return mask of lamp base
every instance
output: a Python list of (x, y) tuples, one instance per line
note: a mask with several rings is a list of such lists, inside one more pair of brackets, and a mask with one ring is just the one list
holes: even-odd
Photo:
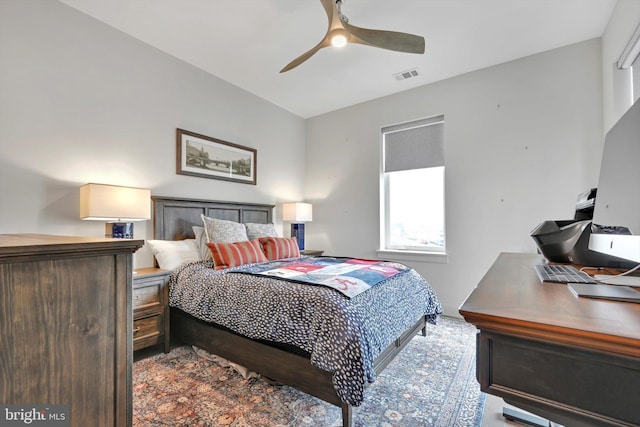
[(291, 226), (291, 237), (295, 237), (300, 251), (304, 250), (305, 246), (304, 231), (304, 223), (292, 223)]
[(134, 229), (134, 223), (125, 223), (118, 222), (114, 223), (107, 223), (105, 226), (105, 237), (110, 238), (116, 238), (133, 239)]

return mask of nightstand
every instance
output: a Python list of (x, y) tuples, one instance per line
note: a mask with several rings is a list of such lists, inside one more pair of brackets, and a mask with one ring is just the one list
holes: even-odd
[(133, 307), (133, 350), (139, 350), (157, 344), (164, 343), (164, 352), (168, 353), (170, 349), (170, 331), (168, 299), (168, 281), (172, 272), (156, 268), (143, 268), (135, 270), (133, 277), (132, 295)]
[(324, 251), (322, 250), (307, 249), (300, 251), (301, 256), (302, 255), (313, 256), (322, 256), (322, 255)]

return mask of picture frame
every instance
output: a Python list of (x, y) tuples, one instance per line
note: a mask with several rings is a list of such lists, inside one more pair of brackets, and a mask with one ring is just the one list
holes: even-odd
[(177, 151), (176, 170), (177, 174), (187, 175), (257, 185), (257, 149), (248, 147), (181, 129), (177, 129), (176, 135)]

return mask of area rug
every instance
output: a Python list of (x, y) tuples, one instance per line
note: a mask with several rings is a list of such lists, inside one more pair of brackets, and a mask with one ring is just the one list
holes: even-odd
[[(167, 354), (160, 354), (135, 362), (133, 366), (133, 425), (137, 427), (166, 426), (234, 426), (243, 427), (274, 426), (342, 426), (340, 408), (286, 386), (271, 385), (259, 378), (245, 378), (232, 369), (198, 356), (191, 347), (177, 347)], [(363, 404), (354, 408), (354, 427), (390, 426), (418, 426), (457, 427), (480, 426), (486, 397), (480, 390), (475, 377), (475, 327), (457, 319), (441, 317), (437, 325), (428, 325), (428, 337), (417, 335), (372, 384), (367, 387)]]

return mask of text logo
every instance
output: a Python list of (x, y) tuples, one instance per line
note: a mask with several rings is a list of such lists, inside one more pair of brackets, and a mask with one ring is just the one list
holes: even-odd
[(69, 405), (6, 405), (0, 404), (0, 427), (30, 426), (45, 427), (70, 427), (70, 414)]

